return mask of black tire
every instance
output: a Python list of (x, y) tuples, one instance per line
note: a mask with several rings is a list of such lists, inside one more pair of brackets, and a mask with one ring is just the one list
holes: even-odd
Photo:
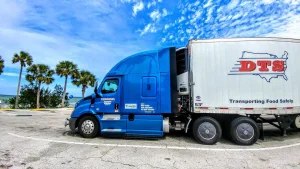
[(193, 135), (197, 142), (209, 145), (211, 145), (215, 144), (221, 139), (222, 135), (222, 130), (220, 124), (214, 119), (210, 117), (199, 117), (193, 124)]
[(256, 122), (253, 120), (247, 117), (238, 117), (231, 122), (230, 129), (230, 134), (231, 138), (236, 144), (241, 145), (252, 145), (258, 140), (260, 131), (258, 126)]
[[(81, 136), (85, 138), (95, 138), (99, 133), (99, 124), (97, 119), (93, 116), (85, 116), (81, 118), (78, 124), (78, 130)], [(85, 125), (88, 128), (84, 128)]]
[(290, 126), (291, 126), (291, 128), (299, 129), (300, 127), (300, 115), (298, 115), (295, 119)]

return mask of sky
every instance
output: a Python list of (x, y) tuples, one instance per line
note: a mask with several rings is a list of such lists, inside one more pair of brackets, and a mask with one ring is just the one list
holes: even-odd
[[(177, 0), (112, 0), (106, 1), (98, 0), (0, 0), (0, 54), (5, 61), (4, 73), (0, 75), (0, 94), (7, 94), (12, 95), (16, 94), (20, 65), (11, 63), (13, 55), (23, 50), (31, 54), (33, 58), (33, 62), (47, 64), (53, 70), (59, 61), (69, 60), (77, 64), (80, 70), (90, 70), (100, 82), (107, 72), (120, 60), (135, 53), (167, 46), (185, 47), (189, 39), (201, 39), (247, 37), (271, 37), (300, 38), (300, 0)], [(71, 84), (71, 80), (68, 79), (67, 92), (75, 96), (81, 96), (81, 89)], [(43, 86), (53, 89), (56, 84), (64, 85), (64, 79), (54, 75), (55, 80), (53, 84)], [(26, 67), (22, 74), (21, 85), (29, 83), (25, 80)], [(86, 95), (91, 94), (93, 90), (90, 86), (87, 90)]]

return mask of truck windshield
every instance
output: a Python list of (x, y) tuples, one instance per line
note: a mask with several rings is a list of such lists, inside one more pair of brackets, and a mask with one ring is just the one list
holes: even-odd
[(103, 94), (110, 93), (115, 93), (113, 92), (117, 91), (118, 87), (118, 79), (107, 79), (104, 83), (101, 91)]

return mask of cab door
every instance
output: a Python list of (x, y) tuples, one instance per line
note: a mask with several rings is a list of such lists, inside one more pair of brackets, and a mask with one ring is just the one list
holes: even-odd
[(112, 114), (113, 113), (119, 114), (120, 97), (121, 89), (121, 77), (107, 77), (99, 88), (98, 92), (102, 94), (101, 98), (99, 98), (100, 100), (96, 104), (96, 108), (97, 112), (106, 113)]
[(126, 131), (126, 117), (122, 116), (120, 109), (120, 101), (122, 90), (122, 84), (121, 79), (122, 81), (122, 76), (119, 76), (115, 77), (106, 77), (103, 81), (103, 83), (99, 86), (98, 91), (98, 93), (102, 93), (101, 94), (100, 98), (97, 98), (95, 103), (94, 106), (95, 111), (96, 110), (97, 114), (100, 114), (100, 119), (101, 133), (112, 133), (110, 134), (125, 133)]

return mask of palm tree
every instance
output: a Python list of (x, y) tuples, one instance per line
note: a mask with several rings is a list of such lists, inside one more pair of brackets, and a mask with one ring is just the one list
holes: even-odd
[(21, 67), (20, 70), (18, 84), (16, 97), (15, 104), (15, 108), (18, 108), (18, 102), (20, 87), (21, 79), (23, 68), (23, 67), (30, 66), (32, 65), (33, 59), (32, 61), (32, 57), (29, 53), (22, 51), (21, 51), (19, 55), (16, 53), (15, 52), (14, 56), (12, 60), (12, 63), (17, 63), (19, 62)]
[(36, 82), (37, 86), (38, 84), (37, 101), (37, 108), (41, 107), (40, 106), (39, 102), (40, 96), (40, 88), (42, 83), (49, 84), (51, 84), (54, 80), (54, 78), (52, 76), (54, 75), (55, 71), (49, 68), (50, 67), (44, 64), (33, 64), (33, 65), (27, 68), (28, 75), (27, 73), (26, 78), (26, 80), (30, 82), (31, 83)]
[(68, 77), (71, 75), (71, 79), (75, 79), (75, 78), (79, 77), (79, 71), (77, 67), (77, 65), (72, 62), (68, 61), (61, 61), (56, 67), (56, 74), (59, 75), (61, 76), (59, 77), (65, 77), (64, 91), (63, 93), (61, 107), (64, 107), (64, 103), (65, 99), (66, 91)]
[(4, 67), (5, 69), (4, 61), (0, 55), (0, 76), (3, 72)]
[(88, 89), (88, 86), (94, 87), (94, 84), (96, 80), (95, 75), (94, 75), (88, 71), (84, 70), (82, 70), (81, 72), (80, 70), (79, 77), (74, 79), (72, 82), (72, 83), (78, 87), (81, 85), (82, 87), (82, 97), (84, 97), (85, 91), (87, 87)]

